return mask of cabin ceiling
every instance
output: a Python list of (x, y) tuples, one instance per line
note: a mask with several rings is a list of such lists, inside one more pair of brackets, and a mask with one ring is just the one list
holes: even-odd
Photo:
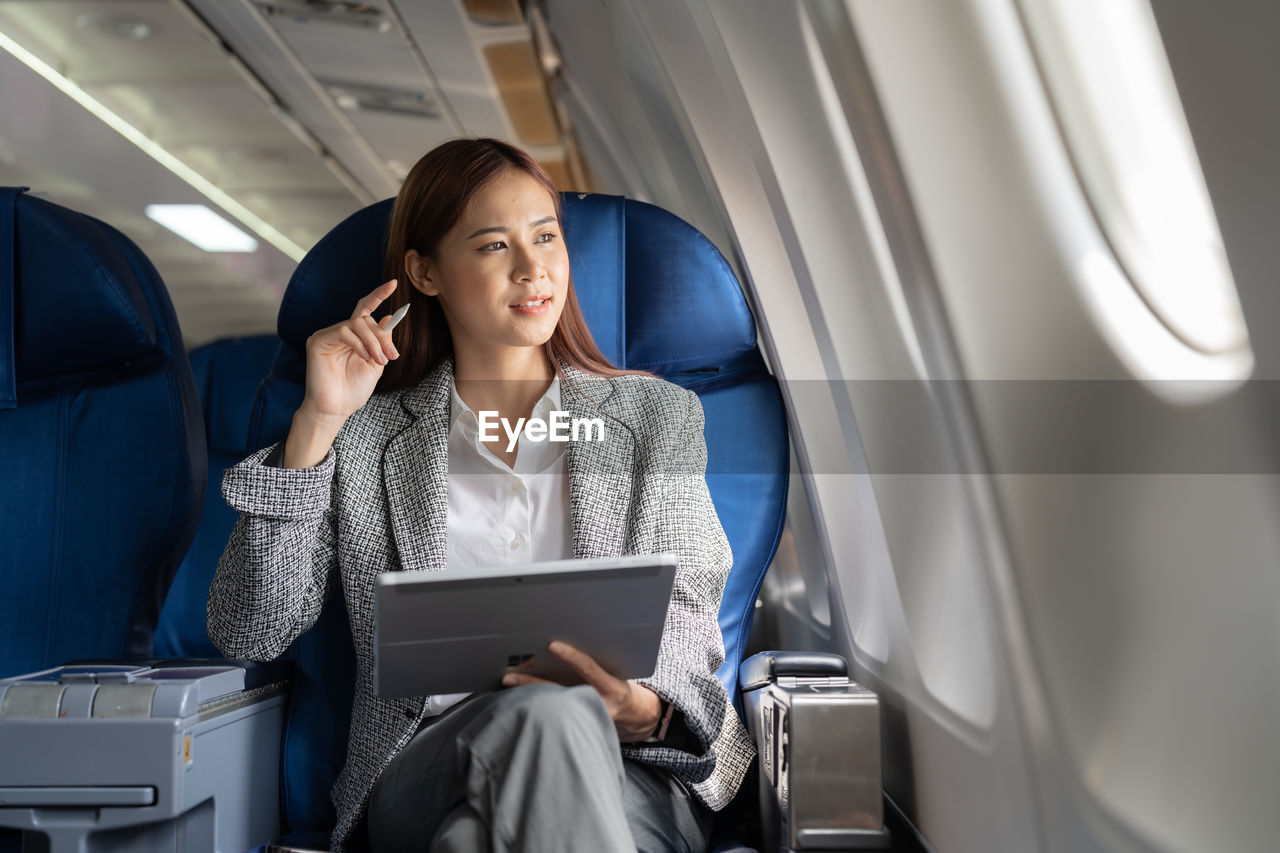
[[(408, 0), (373, 2), (314, 0), (0, 0), (0, 32), (31, 52), (305, 251), (343, 217), (372, 201), (393, 195), (412, 162), (437, 143), (456, 136), (496, 136), (516, 141), (544, 162), (564, 185), (585, 185), (562, 114), (558, 114), (545, 80), (550, 54), (545, 29), (527, 18), (522, 0)], [(104, 219), (129, 235), (156, 264), (172, 295), (189, 348), (225, 335), (273, 332), (279, 300), (294, 265), (289, 253), (261, 239), (257, 253), (207, 254), (144, 217), (146, 203), (213, 203), (5, 51), (0, 54), (0, 184), (29, 186), (54, 201)]]

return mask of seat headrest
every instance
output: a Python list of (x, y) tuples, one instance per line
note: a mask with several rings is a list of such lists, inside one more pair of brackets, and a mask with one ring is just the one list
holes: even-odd
[(253, 405), (261, 380), (266, 375), (279, 348), (279, 339), (273, 335), (217, 339), (190, 352), (189, 359), (204, 412), (206, 440), (210, 452), (241, 458), (256, 449), (249, 441), (249, 426)]
[[(579, 302), (601, 352), (617, 366), (649, 370), (665, 376), (714, 369), (756, 350), (754, 320), (733, 272), (719, 251), (701, 233), (675, 215), (647, 203), (599, 194), (562, 193), (565, 238)], [(393, 199), (371, 205), (345, 219), (316, 244), (295, 271), (282, 302), (278, 322), (279, 336), (298, 353), (305, 351), (305, 339), (318, 329), (345, 320), (357, 300), (381, 282), (388, 225)]]
[(711, 370), (757, 350), (754, 320), (736, 277), (721, 253), (702, 233), (672, 213), (642, 202), (617, 199), (625, 207), (627, 337), (625, 366), (667, 375)]
[(44, 200), (22, 194), (25, 188), (0, 188), (0, 211), (12, 212), (11, 223), (0, 221), (1, 237), (14, 248), (0, 273), (0, 306), (12, 305), (10, 317), (0, 308), (0, 323), (12, 336), (12, 348), (0, 346), (0, 377), (13, 376), (17, 384), (41, 381), (119, 365), (151, 354), (158, 346), (156, 322), (139, 281), (159, 277), (144, 256), (117, 230), (95, 219)]

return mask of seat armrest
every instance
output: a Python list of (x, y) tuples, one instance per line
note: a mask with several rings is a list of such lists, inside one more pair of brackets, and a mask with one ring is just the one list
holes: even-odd
[(848, 679), (846, 659), (829, 653), (770, 651), (757, 654), (742, 663), (739, 674), (747, 727), (757, 746), (761, 829), (765, 849), (787, 851), (813, 849), (883, 849), (891, 843), (883, 822), (879, 703), (875, 693)]
[(740, 664), (739, 680), (742, 691), (754, 690), (783, 676), (814, 677), (832, 676), (837, 677), (848, 676), (847, 663), (843, 657), (834, 653), (786, 651), (771, 650), (757, 653)]
[(254, 690), (269, 685), (293, 682), (295, 667), (293, 661), (283, 657), (272, 661), (260, 662), (241, 659), (189, 657), (177, 658), (114, 659), (96, 658), (74, 660), (63, 665), (62, 669), (75, 668), (110, 668), (133, 667), (137, 669), (150, 669), (160, 672), (206, 667), (235, 667), (243, 672), (244, 690)]

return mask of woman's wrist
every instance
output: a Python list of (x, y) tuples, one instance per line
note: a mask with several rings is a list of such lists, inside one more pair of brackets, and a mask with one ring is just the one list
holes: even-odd
[(652, 741), (660, 730), (668, 705), (652, 688), (632, 682), (633, 707), (630, 715), (633, 724), (628, 727), (633, 735), (627, 742), (641, 742)]
[(333, 443), (345, 420), (323, 415), (318, 415), (307, 410), (305, 404), (294, 415), (290, 431), (286, 439), (282, 459), (282, 468), (301, 468), (314, 467), (323, 461)]

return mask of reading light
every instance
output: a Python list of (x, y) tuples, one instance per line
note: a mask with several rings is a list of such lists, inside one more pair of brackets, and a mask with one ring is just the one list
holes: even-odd
[(300, 262), (306, 253), (301, 247), (211, 182), (174, 156), (76, 84), (2, 32), (0, 32), (0, 46), (169, 170), (210, 200), (213, 204), (229, 213), (259, 236), (296, 262)]
[(258, 247), (257, 241), (203, 204), (148, 204), (145, 210), (147, 217), (160, 224), (207, 252), (255, 252)]
[(79, 28), (94, 30), (121, 39), (131, 41), (139, 41), (149, 38), (153, 32), (151, 25), (142, 19), (109, 14), (86, 13), (77, 17), (75, 23)]

